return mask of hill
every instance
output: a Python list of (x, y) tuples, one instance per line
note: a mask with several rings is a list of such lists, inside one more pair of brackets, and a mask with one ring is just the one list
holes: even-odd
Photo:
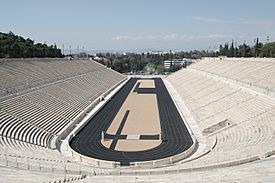
[(37, 43), (35, 45), (34, 41), (29, 38), (26, 39), (11, 32), (7, 33), (1, 33), (0, 31), (0, 58), (29, 58), (36, 57), (41, 58), (48, 57), (52, 58), (57, 57), (63, 57), (61, 50), (56, 47), (56, 45), (52, 45), (48, 46), (47, 44)]

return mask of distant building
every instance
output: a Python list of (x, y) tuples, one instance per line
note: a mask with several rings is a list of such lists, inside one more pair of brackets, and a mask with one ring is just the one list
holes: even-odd
[(184, 61), (183, 66), (184, 67), (186, 67), (192, 64), (197, 62), (197, 60), (193, 59), (183, 59), (183, 63)]
[(174, 59), (172, 60), (166, 60), (164, 61), (164, 65), (165, 69), (168, 69), (172, 67), (172, 66), (181, 67), (183, 66), (184, 62), (185, 61), (181, 60)]
[(175, 54), (175, 52), (170, 50), (171, 51), (154, 51), (148, 52), (144, 52), (144, 54), (158, 55), (172, 54)]

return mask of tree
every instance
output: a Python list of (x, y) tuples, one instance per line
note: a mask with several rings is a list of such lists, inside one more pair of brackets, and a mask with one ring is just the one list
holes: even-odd
[(219, 55), (224, 55), (224, 50), (223, 45), (220, 45), (219, 50)]
[(165, 73), (165, 69), (163, 65), (158, 65), (157, 68), (157, 73), (160, 74), (164, 74)]
[(261, 49), (263, 45), (263, 44), (259, 42), (259, 38), (257, 36), (256, 41), (256, 43), (254, 47), (254, 51), (255, 55), (253, 56), (257, 57), (260, 56)]
[(227, 56), (231, 57), (234, 57), (235, 53), (234, 55), (235, 51), (234, 45), (234, 41), (233, 39), (230, 47), (229, 50), (229, 55)]
[(229, 48), (228, 43), (225, 43), (224, 48), (224, 56), (229, 56)]
[(263, 57), (275, 57), (275, 42), (270, 42), (272, 43), (268, 43), (262, 46), (261, 52), (260, 56)]
[(61, 49), (58, 49), (55, 44), (55, 46), (51, 45), (49, 46), (45, 44), (43, 46), (41, 43), (37, 44), (34, 44), (34, 40), (33, 42), (30, 38), (25, 39), (22, 37), (14, 34), (10, 31), (9, 33), (1, 33), (0, 31), (0, 58), (7, 57), (21, 58), (40, 57), (62, 57)]

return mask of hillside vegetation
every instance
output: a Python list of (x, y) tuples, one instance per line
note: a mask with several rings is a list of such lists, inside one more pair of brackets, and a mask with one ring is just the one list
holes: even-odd
[(51, 58), (56, 57), (61, 57), (63, 56), (60, 49), (57, 48), (56, 45), (52, 45), (48, 46), (47, 44), (37, 43), (35, 45), (34, 41), (28, 38), (26, 39), (20, 36), (16, 35), (11, 32), (7, 33), (1, 33), (0, 31), (0, 58), (29, 58), (36, 57), (40, 58), (49, 57)]

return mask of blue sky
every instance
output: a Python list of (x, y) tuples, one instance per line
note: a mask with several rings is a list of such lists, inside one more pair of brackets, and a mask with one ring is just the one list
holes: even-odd
[(217, 49), (220, 43), (229, 42), (233, 39), (237, 44), (241, 44), (245, 41), (249, 44), (253, 44), (254, 37), (259, 37), (261, 42), (265, 43), (268, 35), (271, 41), (275, 40), (275, 0), (266, 0), (262, 1), (256, 0), (42, 0), (0, 0), (0, 32), (6, 32), (11, 31), (16, 34), (31, 38), (37, 42), (46, 42), (50, 44), (56, 43), (61, 49), (63, 43), (68, 50), (70, 44), (74, 49), (78, 46), (87, 50), (108, 50), (129, 51), (156, 50), (176, 50), (211, 49)]

